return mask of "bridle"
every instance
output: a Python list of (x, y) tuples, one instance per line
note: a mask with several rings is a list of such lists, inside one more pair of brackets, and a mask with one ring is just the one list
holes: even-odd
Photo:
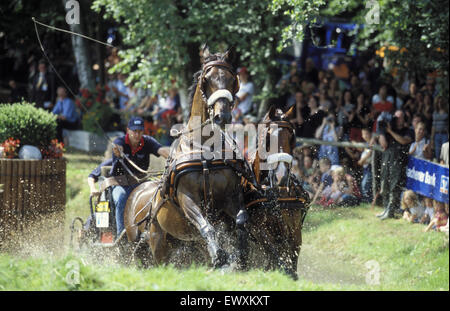
[[(217, 101), (222, 98), (226, 99), (230, 104), (234, 105), (235, 99), (235, 95), (239, 89), (239, 81), (238, 76), (231, 65), (223, 61), (219, 61), (210, 61), (202, 65), (202, 72), (198, 79), (199, 87), (203, 101), (207, 104), (208, 114), (212, 120), (213, 116), (213, 110), (212, 108)], [(208, 97), (207, 96), (204, 88), (207, 81), (206, 78), (206, 74), (214, 67), (220, 67), (225, 69), (231, 73), (235, 79), (233, 94), (227, 89), (218, 89)]]

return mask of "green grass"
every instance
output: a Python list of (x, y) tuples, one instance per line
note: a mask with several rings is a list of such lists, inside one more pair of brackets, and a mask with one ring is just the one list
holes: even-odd
[[(381, 221), (374, 216), (380, 209), (372, 210), (366, 204), (356, 208), (328, 210), (312, 207), (306, 219), (303, 234), (303, 244), (299, 262), (299, 281), (294, 281), (280, 272), (251, 271), (243, 273), (224, 273), (200, 266), (194, 266), (188, 269), (177, 269), (172, 266), (160, 267), (144, 270), (131, 266), (120, 265), (107, 259), (85, 254), (72, 254), (67, 248), (70, 222), (74, 216), (86, 217), (89, 213), (88, 199), (89, 192), (86, 180), (89, 173), (102, 160), (102, 156), (83, 153), (70, 150), (67, 154), (67, 198), (65, 228), (65, 246), (58, 252), (51, 254), (44, 252), (30, 252), (26, 254), (0, 254), (0, 290), (265, 290), (282, 291), (321, 290), (449, 290), (449, 250), (448, 237), (442, 233), (432, 232), (422, 233), (423, 225), (407, 223), (401, 219)], [(373, 268), (366, 266), (368, 262), (376, 262), (379, 268), (379, 284), (367, 283), (366, 278)], [(79, 268), (80, 283), (72, 286), (70, 280), (74, 265)]]

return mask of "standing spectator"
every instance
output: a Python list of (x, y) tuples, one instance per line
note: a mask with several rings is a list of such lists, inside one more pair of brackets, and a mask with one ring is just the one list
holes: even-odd
[(308, 101), (308, 106), (310, 110), (309, 118), (305, 119), (298, 120), (298, 127), (296, 133), (297, 136), (309, 138), (315, 138), (315, 133), (317, 129), (322, 123), (325, 116), (325, 112), (319, 107), (318, 102), (318, 98), (311, 95)]
[(112, 87), (113, 92), (115, 93), (118, 99), (117, 107), (115, 107), (123, 111), (126, 107), (127, 103), (129, 99), (129, 90), (125, 84), (125, 80), (126, 78), (124, 74), (119, 74)]
[[(372, 201), (372, 173), (371, 162), (372, 150), (366, 147), (362, 153), (360, 158), (357, 164), (363, 167), (363, 177), (361, 182), (362, 198), (364, 202), (369, 203)], [(372, 137), (372, 131), (368, 128), (362, 128), (362, 137), (366, 143), (370, 144)]]
[(9, 102), (11, 103), (15, 103), (19, 102), (25, 98), (26, 96), (26, 92), (22, 87), (18, 86), (15, 80), (10, 80), (9, 83), (10, 90), (11, 92), (9, 96)]
[(402, 111), (397, 111), (392, 122), (387, 123), (385, 132), (380, 134), (379, 142), (384, 151), (382, 154), (381, 181), (381, 193), (385, 210), (382, 214), (377, 215), (382, 220), (389, 218), (393, 218), (396, 210), (399, 210), (401, 191), (405, 181), (405, 170), (407, 162), (407, 149), (412, 140), (413, 135), (405, 125), (404, 119), (404, 115)]
[(238, 71), (240, 81), (240, 85), (239, 90), (236, 94), (236, 97), (238, 101), (238, 104), (234, 112), (234, 117), (236, 121), (241, 120), (245, 114), (251, 113), (253, 103), (252, 101), (254, 93), (254, 85), (249, 79), (249, 73), (246, 67), (240, 67)]
[(305, 68), (302, 74), (301, 78), (306, 81), (310, 82), (317, 86), (319, 82), (318, 75), (318, 71), (315, 66), (314, 60), (311, 58), (307, 58), (305, 62)]
[(31, 101), (36, 103), (36, 108), (44, 108), (49, 111), (52, 108), (54, 100), (54, 94), (56, 93), (54, 75), (47, 71), (47, 67), (45, 61), (41, 60), (38, 66), (38, 73), (34, 76)]
[(410, 146), (408, 155), (416, 157), (430, 160), (432, 157), (432, 152), (431, 148), (430, 141), (429, 139), (425, 137), (426, 129), (425, 125), (423, 122), (419, 122), (416, 127), (415, 130), (415, 140)]
[[(328, 114), (327, 118), (324, 118), (322, 123), (317, 130), (315, 134), (315, 138), (325, 141), (336, 142), (338, 141), (338, 136), (336, 132), (335, 125), (335, 119), (333, 114)], [(319, 159), (326, 158), (330, 159), (332, 165), (339, 165), (339, 158), (338, 149), (336, 146), (326, 145), (321, 145), (319, 151)]]
[[(447, 140), (442, 146), (440, 156), (440, 163), (444, 165), (449, 166), (449, 143)], [(448, 135), (448, 132), (447, 133)]]
[(388, 96), (387, 91), (388, 91), (388, 87), (386, 84), (382, 84), (379, 89), (378, 93), (373, 96), (372, 99), (372, 104), (377, 112), (390, 112), (394, 111), (394, 99), (392, 96)]
[(79, 116), (76, 110), (76, 107), (73, 100), (67, 97), (67, 90), (63, 87), (58, 87), (57, 92), (57, 101), (55, 107), (53, 108), (52, 113), (57, 115), (57, 137), (59, 141), (63, 141), (63, 129), (73, 130), (78, 127), (79, 120)]
[(434, 148), (435, 152), (435, 158), (440, 160), (441, 149), (442, 145), (448, 140), (448, 125), (449, 127), (448, 118), (448, 105), (444, 101), (442, 96), (438, 96), (435, 101), (435, 105), (434, 112), (432, 116), (432, 121), (431, 142)]

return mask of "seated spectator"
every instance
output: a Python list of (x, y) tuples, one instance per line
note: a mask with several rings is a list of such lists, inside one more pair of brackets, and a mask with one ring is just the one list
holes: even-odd
[(303, 165), (299, 165), (298, 174), (299, 177), (302, 183), (303, 188), (308, 192), (311, 196), (314, 195), (314, 189), (313, 187), (314, 183), (314, 179), (317, 175), (318, 171), (314, 165), (314, 162), (311, 156), (307, 155), (303, 157)]
[(448, 115), (448, 103), (446, 104), (442, 96), (438, 96), (435, 101), (435, 105), (434, 112), (432, 116), (432, 121), (431, 142), (434, 148), (435, 152), (435, 158), (440, 159), (441, 148), (443, 144), (448, 141), (448, 128), (449, 124)]
[(320, 183), (317, 188), (314, 189), (315, 193), (311, 203), (311, 205), (314, 204), (317, 199), (324, 189), (329, 186), (333, 183), (333, 179), (331, 175), (331, 163), (330, 159), (326, 158), (323, 158), (319, 160), (319, 169), (321, 174)]
[(406, 190), (403, 194), (401, 202), (401, 208), (403, 211), (403, 219), (404, 219), (412, 223), (424, 223), (426, 216), (425, 212), (425, 208), (420, 201), (417, 195), (411, 190)]
[(438, 231), (440, 231), (441, 227), (443, 227), (447, 225), (448, 221), (448, 215), (446, 212), (444, 203), (434, 200), (433, 201), (434, 213), (434, 217), (430, 222), (428, 226), (424, 229), (424, 232), (428, 232), (432, 229)]
[[(323, 119), (322, 123), (317, 130), (315, 134), (315, 138), (325, 141), (336, 142), (338, 141), (338, 136), (337, 131), (335, 128), (335, 119), (334, 115), (330, 113), (327, 117)], [(339, 165), (339, 160), (338, 147), (329, 145), (321, 145), (319, 151), (319, 159), (323, 158), (327, 158), (331, 160), (331, 165)]]
[[(360, 158), (357, 164), (363, 167), (363, 175), (361, 183), (362, 197), (363, 202), (368, 203), (372, 202), (373, 197), (372, 192), (372, 172), (371, 163), (372, 149), (366, 148), (362, 153)], [(372, 138), (372, 131), (368, 128), (362, 128), (362, 136), (365, 142), (370, 144)]]
[(336, 167), (332, 172), (332, 176), (333, 182), (331, 186), (328, 186), (323, 190), (319, 204), (330, 207), (333, 206), (354, 206), (359, 204), (359, 199), (355, 196), (352, 185), (349, 182), (346, 175), (343, 167)]
[(431, 159), (432, 157), (432, 152), (430, 144), (430, 140), (425, 137), (426, 129), (425, 125), (423, 122), (419, 122), (416, 127), (415, 130), (415, 140), (410, 146), (408, 155), (416, 157), (426, 159)]
[(57, 138), (59, 141), (63, 141), (63, 129), (74, 130), (78, 128), (79, 120), (80, 118), (73, 100), (67, 97), (67, 90), (63, 87), (58, 87), (57, 92), (57, 101), (55, 106), (52, 111), (53, 114), (57, 115)]

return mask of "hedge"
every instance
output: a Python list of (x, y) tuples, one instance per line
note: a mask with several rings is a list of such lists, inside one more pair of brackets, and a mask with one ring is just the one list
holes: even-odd
[(49, 145), (52, 139), (56, 138), (57, 116), (41, 108), (37, 108), (32, 104), (25, 102), (20, 103), (8, 104), (0, 104), (0, 143), (11, 137), (19, 139), (21, 145), (31, 145), (39, 147), (44, 147)]

